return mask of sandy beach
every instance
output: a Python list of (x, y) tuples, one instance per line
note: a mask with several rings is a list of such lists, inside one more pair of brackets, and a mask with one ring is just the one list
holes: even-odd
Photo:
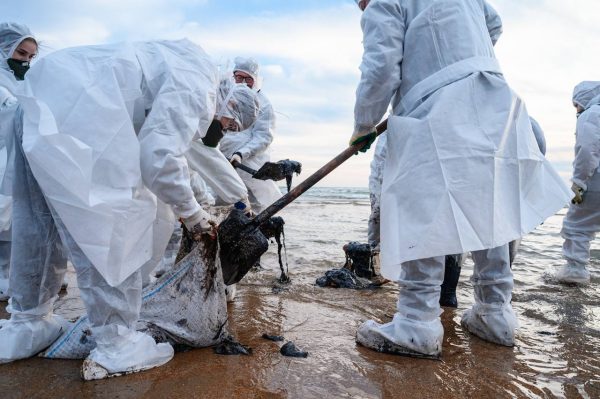
[[(561, 263), (559, 230), (564, 210), (524, 239), (514, 267), (515, 285), (513, 304), (521, 323), (515, 348), (495, 346), (468, 334), (460, 325), (461, 313), (472, 305), (471, 260), (467, 260), (459, 284), (459, 309), (445, 309), (442, 318), (445, 331), (442, 359), (438, 361), (407, 358), (373, 352), (357, 345), (354, 340), (356, 329), (367, 318), (388, 322), (394, 313), (398, 290), (393, 283), (379, 289), (359, 291), (316, 287), (313, 282), (327, 270), (344, 264), (341, 246), (349, 240), (364, 240), (369, 207), (366, 190), (316, 189), (284, 211), (289, 268), (292, 283), (283, 287), (276, 282), (279, 270), (274, 245), (263, 259), (264, 270), (249, 274), (238, 287), (238, 297), (229, 306), (229, 330), (240, 342), (252, 348), (252, 356), (226, 356), (214, 354), (212, 348), (197, 349), (179, 353), (164, 367), (124, 377), (94, 382), (83, 382), (79, 375), (81, 361), (34, 358), (0, 366), (0, 390), (2, 398), (165, 398), (394, 398), (537, 397), (600, 398), (600, 317), (597, 267), (600, 250), (593, 245), (592, 282), (589, 287), (564, 287), (553, 282), (547, 270)], [(68, 292), (61, 295), (56, 312), (70, 318), (84, 310), (77, 293), (75, 276), (70, 272)], [(282, 344), (262, 339), (262, 333), (282, 335), (310, 354), (307, 358), (284, 357), (278, 352)], [(6, 317), (3, 305), (1, 316)]]

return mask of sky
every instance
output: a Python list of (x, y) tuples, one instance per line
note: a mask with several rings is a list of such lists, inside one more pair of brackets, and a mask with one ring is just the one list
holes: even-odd
[[(188, 38), (205, 49), (224, 70), (231, 67), (235, 56), (252, 56), (261, 64), (262, 89), (275, 107), (277, 122), (271, 157), (275, 160), (290, 158), (303, 163), (303, 172), (298, 182), (312, 173), (346, 148), (352, 132), (354, 95), (360, 77), (359, 68), (362, 52), (361, 13), (353, 0), (22, 0), (0, 2), (1, 19), (27, 24), (42, 44), (41, 56), (65, 47), (126, 41)], [(570, 177), (576, 117), (571, 102), (573, 86), (583, 80), (600, 80), (600, 25), (597, 18), (600, 13), (600, 0), (489, 0), (503, 18), (504, 32), (496, 46), (496, 54), (508, 82), (524, 100), (531, 115), (536, 118), (546, 133), (547, 156), (566, 181)], [(326, 186), (367, 187), (369, 167), (373, 151), (353, 157), (319, 183)]]

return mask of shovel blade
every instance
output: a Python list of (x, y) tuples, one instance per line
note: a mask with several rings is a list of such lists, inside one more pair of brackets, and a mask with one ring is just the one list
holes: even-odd
[(268, 240), (259, 229), (252, 224), (250, 219), (240, 210), (234, 209), (220, 225), (218, 230), (220, 250), (220, 259), (224, 282), (228, 285), (234, 284), (240, 281), (268, 249)]
[(262, 180), (270, 180), (277, 181), (282, 180), (289, 176), (291, 177), (294, 173), (300, 174), (301, 170), (301, 163), (291, 160), (287, 159), (276, 162), (266, 162), (253, 176), (254, 178)]

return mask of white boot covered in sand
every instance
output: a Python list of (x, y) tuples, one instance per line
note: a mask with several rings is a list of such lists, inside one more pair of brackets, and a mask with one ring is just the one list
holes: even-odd
[(84, 380), (94, 380), (134, 373), (163, 365), (172, 359), (174, 355), (174, 349), (170, 344), (166, 343), (157, 344), (152, 337), (143, 333), (118, 325), (118, 336), (102, 336), (96, 337), (97, 347), (93, 349), (88, 357), (84, 362), (82, 368), (82, 376)]
[(556, 280), (560, 283), (575, 284), (579, 284), (586, 285), (590, 283), (590, 274), (586, 267), (577, 265), (566, 264), (560, 268), (556, 271), (555, 276)]
[(357, 332), (356, 341), (360, 344), (380, 352), (424, 358), (439, 358), (441, 354), (443, 338), (443, 328), (440, 318), (442, 311), (439, 304), (440, 289), (443, 279), (445, 256), (410, 261), (403, 263), (398, 283), (400, 288), (397, 310), (391, 323), (379, 324), (371, 320), (362, 324)]
[(497, 344), (511, 347), (514, 346), (515, 336), (515, 331), (518, 326), (518, 321), (510, 303), (501, 307), (493, 305), (476, 304), (462, 315), (461, 324), (466, 330), (484, 340)]
[(513, 283), (508, 244), (490, 249), (471, 252), (475, 264), (471, 280), (473, 284), (475, 304), (462, 315), (461, 324), (466, 330), (484, 340), (497, 344), (507, 346), (514, 346), (515, 331), (518, 327), (518, 321), (515, 313), (511, 305)]
[(440, 357), (442, 348), (443, 336), (443, 327), (439, 318), (436, 318), (428, 322), (421, 321), (417, 322), (413, 320), (409, 321), (396, 314), (392, 322), (384, 324), (379, 324), (372, 320), (368, 320), (359, 327), (356, 337), (356, 342), (364, 346), (372, 349), (381, 352), (413, 357), (432, 358), (436, 359)]
[(25, 312), (13, 312), (11, 318), (0, 323), (0, 363), (6, 363), (34, 356), (52, 344), (61, 334), (68, 323), (61, 317), (53, 314), (38, 315)]

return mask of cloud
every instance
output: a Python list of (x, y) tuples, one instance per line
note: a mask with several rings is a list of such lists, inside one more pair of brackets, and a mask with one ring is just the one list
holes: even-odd
[[(52, 2), (23, 1), (11, 6), (0, 5), (0, 10), (7, 19), (19, 19), (31, 26), (41, 39), (55, 49), (66, 46), (124, 40), (173, 39), (187, 36), (207, 50), (224, 68), (238, 55), (253, 56), (261, 62), (264, 79), (263, 90), (271, 100), (278, 115), (278, 127), (274, 144), (274, 157), (296, 159), (305, 163), (305, 175), (345, 148), (353, 126), (354, 92), (359, 79), (359, 67), (362, 51), (359, 12), (353, 1), (347, 0), (308, 1), (303, 3), (253, 0), (243, 2), (207, 0), (83, 0), (77, 1), (57, 0)], [(532, 0), (525, 2), (510, 0), (490, 0), (504, 20), (504, 32), (495, 50), (508, 82), (524, 99), (530, 112), (540, 123), (546, 132), (549, 158), (564, 176), (568, 176), (573, 153), (575, 118), (571, 103), (572, 87), (581, 80), (598, 79), (600, 28), (596, 18), (600, 13), (600, 2), (587, 0)], [(371, 152), (354, 158), (327, 180), (328, 184), (366, 186)]]
[(359, 14), (355, 6), (342, 5), (337, 7), (279, 16), (255, 16), (247, 18), (236, 17), (228, 20), (228, 24), (223, 29), (214, 29), (222, 25), (207, 24), (196, 22), (187, 23), (176, 35), (185, 36), (202, 44), (209, 53), (224, 54), (252, 53), (257, 57), (277, 59), (283, 59), (290, 63), (300, 63), (304, 71), (322, 75), (337, 73), (358, 75), (357, 64), (361, 55), (361, 34), (359, 26)]
[(516, 3), (510, 0), (497, 0), (492, 2), (503, 17), (504, 25), (504, 32), (497, 45), (497, 54), (509, 83), (525, 99), (529, 111), (540, 123), (545, 130), (548, 147), (548, 157), (565, 177), (569, 175), (573, 156), (575, 121), (575, 112), (570, 101), (574, 85), (583, 80), (599, 80), (600, 53), (596, 49), (600, 48), (600, 26), (597, 22), (597, 17), (600, 13), (600, 2), (577, 0), (566, 2), (558, 0), (542, 0)]
[[(172, 38), (185, 36), (201, 45), (212, 55), (217, 56), (222, 64), (238, 55), (253, 56), (263, 63), (262, 72), (264, 79), (263, 89), (273, 104), (278, 116), (276, 138), (273, 144), (273, 159), (295, 159), (303, 163), (303, 179), (345, 149), (352, 131), (354, 94), (359, 77), (359, 66), (362, 52), (361, 33), (359, 23), (360, 14), (355, 5), (347, 3), (339, 6), (279, 16), (256, 16), (249, 18), (232, 18), (227, 29), (219, 30), (211, 24), (192, 22), (184, 25), (181, 30), (172, 34)], [(324, 180), (323, 184), (347, 186), (367, 186), (371, 154), (361, 154)]]
[(41, 57), (46, 52), (53, 51), (65, 47), (85, 45), (92, 43), (99, 43), (106, 42), (109, 38), (111, 34), (109, 27), (95, 19), (84, 17), (75, 20), (59, 32), (55, 30), (50, 30), (46, 31), (42, 30), (36, 33), (37, 37), (41, 38), (42, 45), (42, 50)]
[(274, 64), (266, 64), (268, 65), (263, 65), (261, 68), (261, 74), (273, 77), (280, 77), (284, 76), (284, 69), (282, 65)]

